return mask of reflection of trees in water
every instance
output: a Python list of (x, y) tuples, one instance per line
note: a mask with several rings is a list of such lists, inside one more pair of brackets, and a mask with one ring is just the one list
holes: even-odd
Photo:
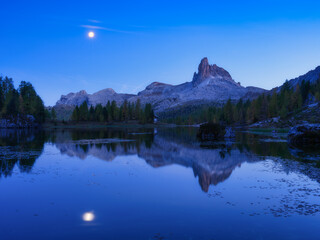
[[(71, 135), (71, 139), (70, 138), (63, 139), (65, 140), (72, 140), (74, 141), (84, 139), (132, 139), (136, 141), (139, 145), (143, 142), (145, 143), (146, 147), (150, 147), (152, 143), (153, 135), (153, 129), (143, 128), (131, 129), (133, 128), (110, 128), (106, 129), (95, 129), (85, 130), (79, 129), (70, 131)], [(126, 147), (126, 143), (119, 143), (121, 144), (125, 147)]]
[(301, 161), (312, 160), (320, 160), (320, 148), (311, 146), (308, 148), (298, 149), (288, 145), (286, 139), (282, 139), (280, 142), (281, 139), (269, 136), (258, 135), (246, 133), (241, 134), (237, 134), (236, 144), (237, 148), (241, 151), (244, 149), (262, 157), (275, 157), (283, 159), (292, 159)]
[(243, 134), (237, 134), (237, 138), (236, 140), (238, 149), (241, 151), (241, 150), (245, 149), (254, 153), (260, 156), (273, 156), (283, 158), (292, 158), (292, 155), (290, 154), (288, 146), (286, 142), (270, 141), (265, 141), (263, 140), (270, 139), (270, 137), (266, 137), (259, 135), (257, 135), (246, 133)]
[[(60, 130), (48, 132), (43, 131), (17, 130), (8, 130), (0, 132), (1, 136), (0, 143), (1, 150), (0, 157), (0, 176), (9, 176), (16, 165), (23, 172), (30, 172), (36, 160), (40, 155), (42, 151), (44, 143), (49, 142), (54, 143), (61, 153), (85, 159), (89, 154), (105, 161), (112, 161), (116, 156), (136, 154), (154, 168), (175, 164), (192, 168), (195, 176), (198, 180), (203, 191), (208, 191), (210, 185), (215, 185), (229, 178), (233, 171), (244, 162), (253, 162), (262, 160), (267, 156), (280, 158), (293, 159), (286, 142), (269, 142), (261, 141), (263, 136), (256, 135), (245, 133), (237, 133), (235, 142), (205, 143), (201, 143), (197, 141), (196, 136), (197, 128), (162, 128), (158, 129), (158, 134), (153, 134), (155, 129), (111, 128), (106, 129), (88, 129)], [(124, 139), (130, 141), (106, 141), (109, 139)], [(93, 141), (98, 139), (105, 139), (106, 142)], [(89, 140), (85, 145), (81, 140)]]
[(68, 143), (72, 141), (76, 142), (78, 140), (89, 139), (119, 139), (134, 140), (130, 142), (125, 141), (123, 142), (103, 144), (99, 143), (95, 144), (77, 144), (77, 148), (81, 148), (84, 153), (88, 152), (89, 148), (93, 148), (102, 149), (105, 145), (108, 151), (116, 152), (116, 147), (121, 147), (125, 153), (133, 149), (137, 149), (138, 153), (140, 148), (142, 144), (147, 148), (151, 148), (154, 136), (154, 129), (138, 128), (139, 129), (125, 128), (109, 128), (107, 129), (94, 129), (86, 130), (81, 129), (55, 132), (56, 138), (55, 136), (56, 143)]
[[(84, 159), (89, 155), (91, 155), (106, 161), (112, 161), (117, 155), (127, 155), (139, 153), (141, 148), (151, 148), (154, 137), (154, 129), (138, 128), (119, 128), (114, 127), (106, 129), (90, 129), (88, 130), (82, 129), (54, 132), (56, 141), (55, 144), (62, 154), (66, 154), (70, 156), (75, 156)], [(94, 141), (99, 139), (102, 141)]]
[[(240, 153), (234, 145), (230, 144), (211, 145), (200, 147), (200, 143), (196, 139), (196, 128), (164, 128), (158, 130), (158, 135), (135, 133), (128, 129), (122, 130), (116, 130), (106, 133), (101, 130), (94, 133), (79, 132), (75, 134), (69, 133), (70, 139), (66, 138), (66, 133), (59, 133), (64, 135), (63, 137), (57, 135), (57, 139), (62, 139), (55, 144), (62, 154), (66, 154), (70, 156), (74, 156), (85, 159), (89, 154), (105, 161), (112, 161), (116, 156), (136, 154), (154, 168), (175, 164), (192, 168), (195, 176), (199, 178), (199, 182), (203, 191), (208, 191), (210, 184), (215, 185), (223, 181), (229, 177), (234, 169), (242, 163), (248, 161), (255, 161), (258, 159), (252, 157), (248, 151)], [(94, 143), (81, 144), (80, 139), (97, 139), (95, 138), (108, 139), (120, 139), (118, 138), (133, 140), (135, 141), (125, 141), (114, 143), (102, 143), (94, 144)], [(147, 131), (149, 133), (154, 131)]]
[(174, 127), (172, 128), (165, 128), (159, 129), (159, 135), (164, 138), (173, 140), (182, 144), (184, 143), (189, 145), (198, 144), (198, 141), (196, 136), (197, 134), (198, 128), (194, 127)]
[(49, 141), (48, 136), (45, 132), (28, 129), (17, 130), (9, 129), (2, 129), (0, 132), (1, 137), (0, 140), (0, 177), (2, 176), (6, 177), (11, 175), (14, 168), (16, 164), (21, 172), (30, 172), (36, 160), (42, 153), (45, 141)]
[[(66, 141), (57, 146), (63, 153), (83, 159), (90, 155), (94, 156), (103, 160), (112, 161), (116, 156), (136, 154), (154, 168), (175, 164), (192, 168), (195, 176), (199, 178), (199, 183), (203, 191), (208, 191), (209, 185), (215, 185), (229, 178), (233, 171), (244, 162), (250, 162), (261, 161), (267, 156), (273, 156), (279, 158), (292, 158), (286, 142), (275, 142), (261, 141), (264, 137), (260, 135), (256, 135), (245, 133), (238, 133), (234, 142), (206, 143), (201, 143), (197, 141), (196, 136), (197, 128), (160, 128), (157, 135), (149, 134), (137, 134), (133, 129), (125, 129), (101, 130), (94, 132), (80, 132), (71, 135), (73, 140), (102, 138), (103, 139), (115, 138), (118, 139), (130, 139), (135, 141), (113, 143), (81, 145)], [(145, 131), (150, 132), (154, 131), (150, 129)]]

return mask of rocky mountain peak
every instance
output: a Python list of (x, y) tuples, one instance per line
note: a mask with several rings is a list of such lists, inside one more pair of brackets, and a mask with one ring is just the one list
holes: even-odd
[(77, 106), (81, 105), (84, 101), (88, 101), (88, 95), (86, 91), (85, 90), (81, 90), (81, 91), (74, 93), (70, 93), (66, 95), (62, 95), (60, 99), (60, 100), (57, 101), (56, 105), (70, 105)]
[(219, 78), (228, 80), (232, 80), (232, 78), (228, 71), (216, 65), (217, 64), (210, 65), (207, 58), (206, 57), (202, 59), (198, 67), (198, 73), (194, 73), (193, 80), (194, 85), (197, 85), (203, 81), (209, 78)]
[(207, 78), (208, 76), (209, 78), (210, 72), (210, 66), (207, 58), (206, 57), (202, 59), (198, 67), (198, 77), (202, 78), (203, 79)]
[(117, 94), (112, 88), (108, 88), (101, 90), (93, 94), (93, 95), (106, 94), (110, 95)]

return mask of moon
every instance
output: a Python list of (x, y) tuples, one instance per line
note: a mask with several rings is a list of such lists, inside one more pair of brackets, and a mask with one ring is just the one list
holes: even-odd
[(84, 213), (82, 217), (83, 221), (90, 222), (94, 220), (95, 216), (93, 212), (88, 212)]
[(95, 32), (90, 31), (88, 34), (89, 39), (90, 38), (93, 38), (95, 34), (93, 33)]

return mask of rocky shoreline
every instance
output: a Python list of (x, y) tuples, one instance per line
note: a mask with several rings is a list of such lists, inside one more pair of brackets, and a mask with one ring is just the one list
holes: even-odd
[(0, 119), (0, 129), (9, 129), (26, 128), (35, 128), (39, 127), (39, 125), (35, 120), (35, 118), (31, 115), (27, 115), (25, 116), (12, 117), (4, 118)]

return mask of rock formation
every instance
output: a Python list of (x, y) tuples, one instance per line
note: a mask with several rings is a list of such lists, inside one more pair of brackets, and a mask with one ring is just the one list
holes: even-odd
[(308, 146), (312, 146), (317, 147), (314, 145), (320, 145), (320, 124), (302, 124), (291, 128), (288, 134), (288, 142), (294, 146), (299, 147)]

